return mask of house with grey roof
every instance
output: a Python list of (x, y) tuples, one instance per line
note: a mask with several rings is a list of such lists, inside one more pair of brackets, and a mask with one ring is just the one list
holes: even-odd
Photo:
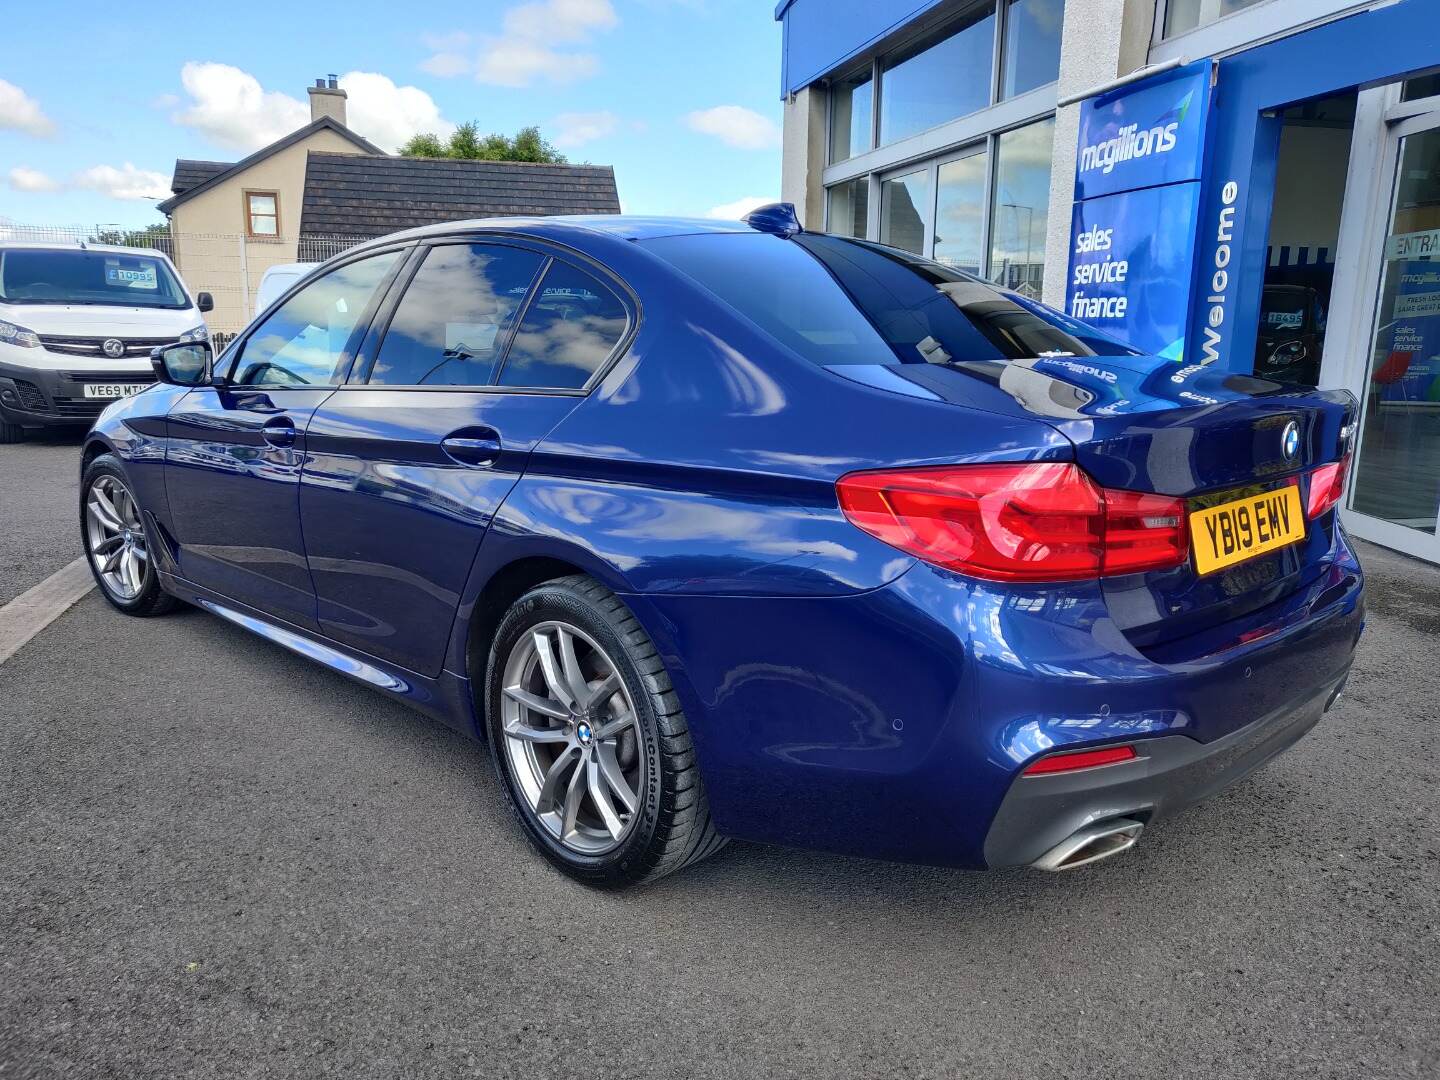
[(280, 263), (321, 260), (356, 242), (414, 226), (488, 216), (617, 213), (620, 209), (613, 168), (605, 166), (398, 157), (387, 153), (346, 126), (346, 94), (332, 75), (309, 88), (311, 122), (236, 162), (177, 159), (169, 197), (157, 206), (170, 220), (174, 255), (192, 289), (212, 291), (217, 305), (209, 320), (212, 329), (239, 329), (253, 313), (253, 292), (266, 268)]

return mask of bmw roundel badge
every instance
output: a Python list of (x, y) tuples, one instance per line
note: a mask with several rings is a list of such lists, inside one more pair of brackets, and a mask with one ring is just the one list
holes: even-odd
[(1285, 427), (1282, 436), (1282, 450), (1287, 461), (1293, 461), (1299, 452), (1300, 436), (1298, 423), (1292, 419)]

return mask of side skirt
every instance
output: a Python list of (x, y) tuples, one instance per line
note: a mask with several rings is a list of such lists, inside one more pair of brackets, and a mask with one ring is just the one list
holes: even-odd
[(350, 652), (334, 643), (162, 570), (159, 577), (166, 591), (282, 647), (321, 664), (360, 683), (383, 692), (477, 741), (483, 741), (483, 727), (475, 713), (469, 679), (444, 669), (433, 679)]

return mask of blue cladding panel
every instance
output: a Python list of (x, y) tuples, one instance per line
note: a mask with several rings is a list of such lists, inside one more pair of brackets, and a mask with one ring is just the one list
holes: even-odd
[(1433, 68), (1440, 60), (1440, 24), (1434, 0), (1403, 0), (1393, 6), (1358, 14), (1219, 60), (1218, 95), (1214, 108), (1212, 144), (1201, 200), (1199, 231), (1199, 269), (1192, 303), (1190, 360), (1248, 373), (1257, 335), (1281, 122), (1261, 114), (1288, 104)]
[(940, 0), (794, 0), (776, 12), (782, 20), (784, 29), (782, 95), (799, 90), (852, 57), (857, 55), (900, 26), (937, 6)]

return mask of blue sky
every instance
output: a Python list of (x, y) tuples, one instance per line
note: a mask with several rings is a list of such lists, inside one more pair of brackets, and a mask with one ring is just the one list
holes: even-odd
[(614, 165), (623, 206), (628, 212), (700, 215), (743, 200), (775, 198), (779, 189), (779, 25), (772, 20), (773, 0), (442, 0), (417, 4), (254, 0), (232, 4), (130, 5), (62, 0), (60, 18), (55, 3), (6, 5), (6, 48), (0, 58), (0, 215), (22, 223), (139, 225), (162, 219), (147, 196), (165, 192), (176, 157), (234, 160), (309, 119), (305, 90), (317, 76), (338, 72), (349, 94), (350, 126), (390, 150), (405, 133), (475, 120), (482, 130), (510, 132), (534, 123), (572, 159)]

